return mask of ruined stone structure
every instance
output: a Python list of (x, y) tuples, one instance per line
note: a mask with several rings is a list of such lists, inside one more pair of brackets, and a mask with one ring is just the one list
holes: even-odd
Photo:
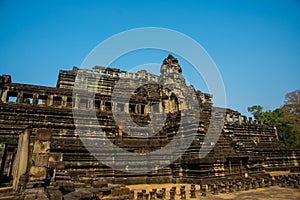
[[(215, 108), (217, 113), (225, 112), (227, 116), (220, 115), (224, 123), (221, 135), (217, 143), (212, 145), (213, 149), (205, 158), (199, 159), (199, 150), (203, 144), (210, 123), (212, 107), (212, 95), (197, 91), (191, 86), (186, 85), (181, 68), (176, 58), (169, 55), (162, 64), (160, 76), (150, 74), (143, 70), (136, 73), (131, 73), (117, 69), (97, 66), (90, 70), (79, 69), (75, 67), (71, 70), (60, 70), (56, 87), (49, 87), (14, 83), (9, 75), (1, 75), (0, 82), (0, 161), (1, 183), (13, 186), (14, 190), (18, 191), (27, 188), (27, 195), (32, 199), (32, 194), (28, 192), (28, 188), (42, 187), (48, 181), (50, 193), (59, 197), (57, 190), (68, 192), (73, 191), (77, 188), (96, 186), (100, 178), (111, 184), (163, 183), (181, 183), (210, 184), (217, 181), (222, 182), (236, 178), (243, 178), (245, 173), (250, 177), (270, 178), (268, 172), (275, 171), (299, 170), (300, 158), (300, 149), (282, 146), (278, 140), (276, 129), (273, 125), (255, 121), (240, 114), (239, 112), (223, 108)], [(86, 137), (93, 141), (92, 145), (97, 146), (97, 132), (99, 124), (109, 141), (130, 153), (146, 153), (160, 149), (172, 141), (179, 131), (181, 114), (189, 106), (189, 102), (184, 101), (186, 94), (196, 93), (196, 98), (188, 101), (198, 101), (200, 121), (199, 125), (187, 124), (188, 129), (184, 130), (185, 137), (189, 137), (190, 132), (198, 132), (191, 145), (181, 157), (166, 167), (152, 172), (136, 173), (127, 173), (115, 170), (103, 164), (94, 157), (80, 139), (73, 121), (86, 129)], [(117, 126), (112, 110), (130, 114), (131, 119), (140, 127), (146, 126), (152, 122), (149, 113), (166, 113), (166, 120), (161, 131), (147, 139), (132, 137), (123, 129), (128, 125), (126, 119)], [(82, 115), (82, 119), (74, 119), (72, 109), (81, 112), (85, 110), (96, 110), (97, 123)], [(114, 90), (115, 84), (122, 78), (128, 90)], [(130, 101), (123, 103), (122, 94), (132, 90)], [(120, 95), (119, 102), (112, 104), (111, 100), (113, 91)], [(73, 91), (74, 85), (79, 82), (79, 91), (84, 91), (79, 95)], [(136, 168), (139, 169), (140, 164), (148, 160), (142, 160), (136, 163)], [(185, 117), (192, 118), (199, 115), (192, 113)], [(158, 161), (164, 162), (164, 157), (156, 157)], [(41, 191), (39, 199), (45, 198)], [(120, 189), (114, 186), (111, 191)], [(34, 196), (40, 192), (34, 191)], [(129, 194), (129, 191), (121, 194)], [(136, 88), (138, 84), (142, 85)]]

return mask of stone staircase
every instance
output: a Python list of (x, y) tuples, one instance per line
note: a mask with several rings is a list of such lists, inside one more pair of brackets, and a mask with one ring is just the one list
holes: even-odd
[(16, 199), (16, 194), (12, 187), (0, 187), (0, 200), (16, 200), (17, 198)]

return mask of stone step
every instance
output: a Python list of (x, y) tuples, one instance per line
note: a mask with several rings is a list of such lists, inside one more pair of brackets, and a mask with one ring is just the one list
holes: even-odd
[(0, 189), (0, 200), (15, 200), (16, 198), (15, 193), (12, 187), (3, 187), (1, 188)]
[(0, 196), (2, 196), (4, 194), (12, 193), (13, 192), (13, 188), (11, 186), (9, 187), (0, 187)]
[(19, 198), (14, 195), (8, 195), (6, 196), (0, 196), (0, 200), (16, 200)]

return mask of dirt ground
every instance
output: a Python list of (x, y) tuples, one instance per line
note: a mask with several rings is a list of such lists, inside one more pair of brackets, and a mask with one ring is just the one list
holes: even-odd
[[(285, 187), (274, 186), (266, 188), (259, 188), (255, 190), (242, 191), (238, 192), (221, 194), (215, 195), (207, 193), (207, 197), (202, 197), (200, 191), (200, 186), (196, 184), (196, 199), (215, 200), (300, 200), (300, 189), (296, 189)], [(135, 196), (136, 198), (136, 193), (145, 188), (148, 192), (154, 188), (158, 190), (163, 189), (161, 188), (166, 188), (167, 193), (166, 194), (166, 199), (169, 200), (169, 192), (171, 187), (176, 186), (176, 193), (175, 200), (180, 200), (180, 196), (179, 189), (180, 191), (180, 186), (185, 185), (186, 191), (187, 200), (193, 200), (189, 197), (189, 193), (191, 185), (189, 184), (143, 184), (139, 185), (132, 185), (126, 186), (135, 191)]]

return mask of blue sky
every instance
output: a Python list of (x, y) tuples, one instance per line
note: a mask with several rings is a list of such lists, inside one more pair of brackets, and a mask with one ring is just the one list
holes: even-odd
[[(212, 58), (218, 67), (224, 82), (227, 98), (227, 106), (247, 115), (247, 107), (258, 104), (270, 109), (278, 107), (284, 103), (284, 95), (289, 92), (300, 88), (300, 1), (292, 0), (268, 1), (264, 0), (224, 1), (116, 1), (17, 1), (1, 0), (0, 7), (0, 74), (11, 74), (14, 82), (29, 83), (51, 86), (55, 86), (59, 69), (70, 69), (74, 66), (80, 66), (84, 59), (99, 43), (113, 35), (132, 28), (149, 27), (161, 27), (175, 30), (184, 33), (202, 45)], [(119, 60), (114, 67), (126, 68), (145, 63), (161, 63), (168, 52), (143, 51)], [(197, 79), (191, 76), (187, 79), (200, 90), (208, 92), (201, 78)], [(193, 74), (190, 67), (182, 60), (182, 67), (186, 76)]]

